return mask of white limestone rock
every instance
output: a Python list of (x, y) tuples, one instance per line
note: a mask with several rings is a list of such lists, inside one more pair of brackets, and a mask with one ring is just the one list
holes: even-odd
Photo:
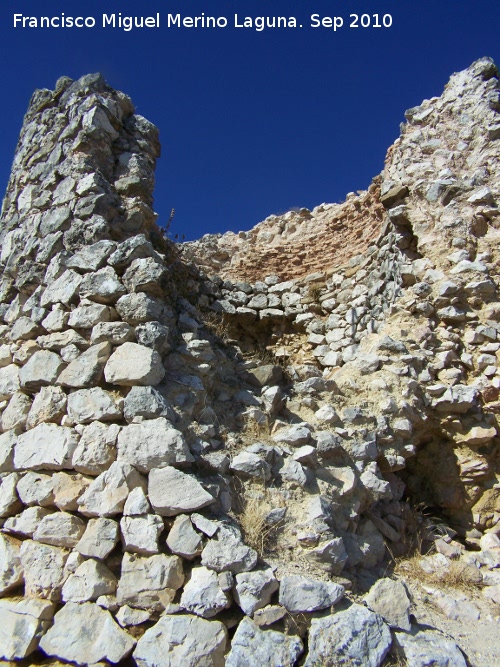
[(59, 470), (72, 467), (72, 459), (78, 440), (76, 432), (71, 428), (42, 423), (34, 428), (20, 435), (16, 444), (14, 454), (14, 465), (17, 470), (28, 469), (48, 469)]
[(125, 322), (100, 322), (93, 327), (91, 335), (91, 343), (96, 344), (104, 342), (108, 342), (114, 345), (119, 345), (134, 340), (134, 330), (130, 325)]
[(52, 602), (46, 600), (34, 599), (7, 598), (0, 600), (0, 617), (2, 621), (0, 625), (0, 659), (8, 660), (22, 659), (28, 656), (37, 649), (40, 638), (50, 625), (54, 614), (55, 606)]
[(67, 396), (61, 387), (46, 386), (41, 388), (39, 392), (35, 395), (27, 420), (27, 428), (30, 429), (41, 423), (53, 422), (60, 423), (61, 417), (66, 413)]
[(384, 623), (381, 617), (362, 606), (354, 603), (346, 610), (337, 612), (333, 615), (322, 618), (312, 620), (309, 636), (309, 651), (303, 667), (315, 667), (319, 664), (329, 664), (334, 660), (339, 664), (353, 664), (365, 667), (380, 667), (389, 651), (392, 643), (390, 630)]
[(115, 306), (121, 318), (131, 325), (136, 326), (142, 323), (150, 321), (158, 321), (162, 319), (164, 310), (164, 306), (161, 300), (154, 298), (142, 293), (127, 294), (119, 299)]
[(96, 420), (84, 428), (73, 456), (73, 466), (75, 470), (91, 475), (98, 475), (106, 471), (116, 459), (116, 441), (121, 428), (115, 424), (107, 425)]
[(111, 309), (105, 305), (89, 302), (81, 304), (70, 313), (68, 324), (70, 327), (74, 327), (78, 329), (90, 329), (100, 322), (108, 322), (111, 318)]
[(181, 665), (185, 667), (224, 667), (225, 663), (224, 655), (227, 641), (227, 632), (224, 625), (217, 621), (210, 621), (191, 615), (165, 615), (141, 637), (134, 652), (133, 657), (139, 667), (177, 667)]
[(159, 547), (158, 540), (164, 528), (163, 520), (158, 515), (152, 514), (148, 514), (143, 516), (126, 516), (122, 517), (120, 524), (123, 546), (124, 550), (129, 552), (136, 553), (143, 555), (150, 555), (159, 553)]
[(94, 345), (90, 347), (67, 366), (59, 376), (57, 381), (60, 385), (73, 388), (84, 388), (93, 387), (99, 383), (102, 377), (105, 365), (111, 353), (111, 345), (107, 342)]
[(31, 399), (21, 392), (16, 392), (11, 398), (7, 406), (1, 416), (1, 427), (3, 431), (8, 431), (12, 429), (24, 429), (31, 406)]
[(17, 486), (17, 492), (24, 505), (31, 506), (35, 505), (46, 506), (53, 506), (54, 502), (54, 486), (52, 476), (50, 475), (29, 471), (19, 479)]
[(84, 533), (78, 542), (75, 546), (75, 550), (86, 557), (95, 558), (102, 560), (106, 559), (118, 542), (118, 538), (119, 524), (115, 520), (108, 518), (89, 519)]
[(181, 432), (173, 428), (165, 418), (161, 417), (157, 419), (146, 420), (138, 424), (131, 424), (123, 428), (119, 434), (117, 442), (118, 448), (118, 460), (126, 461), (142, 472), (147, 472), (153, 469), (174, 465), (181, 465), (193, 462), (194, 458), (191, 454)]
[(106, 260), (116, 248), (116, 244), (108, 240), (101, 240), (91, 245), (87, 245), (82, 248), (66, 261), (66, 266), (71, 269), (75, 269), (87, 272), (94, 272), (98, 270), (102, 267)]
[(255, 570), (251, 572), (245, 572), (237, 574), (235, 578), (234, 594), (235, 600), (246, 615), (252, 616), (256, 610), (268, 605), (274, 592), (278, 590), (279, 584), (270, 568), (263, 570)]
[(14, 364), (10, 364), (0, 368), (0, 401), (7, 400), (17, 392), (20, 388), (20, 381), (19, 374), (20, 370), (18, 366)]
[(66, 304), (70, 304), (73, 299), (76, 295), (82, 281), (82, 277), (73, 270), (67, 270), (47, 287), (41, 297), (40, 304), (44, 309), (56, 303)]
[(294, 667), (303, 650), (303, 644), (299, 637), (271, 630), (263, 630), (249, 618), (245, 617), (239, 624), (231, 643), (231, 649), (226, 658), (225, 667), (241, 667), (248, 665), (260, 665), (264, 667)]
[(125, 398), (124, 403), (124, 416), (127, 422), (132, 422), (135, 417), (142, 417), (145, 419), (154, 419), (158, 417), (164, 417), (171, 421), (175, 418), (175, 414), (168, 404), (165, 398), (155, 389), (149, 386), (133, 386)]
[(22, 584), (23, 580), (23, 570), (20, 558), (20, 547), (21, 543), (16, 539), (10, 536), (0, 533), (0, 596), (4, 595)]
[(232, 471), (244, 477), (250, 477), (262, 480), (263, 482), (268, 481), (271, 477), (271, 466), (263, 459), (255, 453), (244, 451), (234, 457), (230, 466)]
[(202, 553), (202, 541), (201, 537), (194, 529), (189, 516), (180, 514), (176, 518), (168, 534), (166, 542), (170, 550), (174, 553), (188, 560), (191, 560)]
[(230, 571), (235, 574), (252, 570), (255, 566), (257, 562), (257, 553), (251, 548), (244, 544), (238, 529), (233, 526), (224, 525), (219, 528), (214, 538), (208, 540), (206, 545), (202, 553), (201, 563), (206, 566), (218, 572)]
[(13, 431), (8, 431), (0, 435), (0, 473), (7, 472), (12, 472), (14, 469), (14, 449), (17, 442), (17, 434)]
[(306, 426), (298, 424), (294, 425), (281, 429), (273, 438), (273, 442), (287, 444), (293, 446), (300, 446), (308, 444), (311, 438), (311, 430)]
[(381, 615), (385, 622), (391, 627), (406, 631), (410, 631), (411, 627), (409, 616), (409, 611), (411, 604), (405, 586), (399, 581), (395, 581), (388, 578), (384, 578), (377, 581), (371, 588), (365, 599), (366, 603), (371, 610)]
[(42, 387), (54, 384), (64, 366), (64, 362), (59, 355), (48, 350), (39, 350), (33, 354), (26, 364), (21, 369), (19, 375), (21, 387), (25, 390), (31, 392), (35, 392)]
[(102, 516), (107, 517), (122, 513), (127, 498), (130, 491), (137, 486), (142, 486), (146, 483), (141, 476), (133, 467), (126, 463), (115, 461), (108, 469), (94, 480), (77, 502), (82, 513), (88, 516)]
[(15, 515), (23, 508), (16, 489), (19, 479), (19, 475), (16, 473), (0, 473), (0, 518), (3, 518)]
[(279, 603), (292, 613), (311, 612), (327, 608), (333, 606), (343, 598), (345, 590), (341, 585), (298, 575), (291, 575), (281, 578), (280, 585)]
[(68, 416), (73, 423), (86, 424), (93, 421), (112, 421), (121, 418), (121, 411), (116, 404), (109, 392), (106, 391), (99, 387), (94, 387), (90, 389), (82, 389), (69, 394), (68, 399)]
[(67, 512), (56, 512), (43, 518), (34, 534), (33, 539), (43, 543), (55, 546), (63, 547), (71, 549), (75, 546), (85, 531), (85, 524), (83, 520)]
[(152, 506), (157, 513), (163, 516), (174, 516), (181, 513), (194, 511), (213, 503), (215, 499), (211, 494), (207, 492), (195, 478), (172, 467), (156, 468), (150, 470), (148, 486), (148, 495)]
[(150, 504), (144, 491), (141, 487), (137, 487), (130, 492), (130, 493), (125, 504), (123, 512), (123, 516), (132, 516), (143, 515), (149, 513), (151, 509)]
[(65, 568), (69, 553), (66, 549), (54, 546), (47, 545), (31, 540), (26, 540), (21, 544), (20, 554), (21, 564), (24, 570), (25, 586), (25, 595), (29, 597), (41, 597), (56, 602), (60, 602), (61, 588), (68, 574)]
[(86, 274), (80, 286), (80, 297), (85, 298), (100, 304), (113, 304), (126, 293), (126, 289), (120, 281), (114, 269), (109, 266), (107, 266), (95, 272)]
[(79, 665), (86, 665), (106, 660), (113, 663), (117, 663), (131, 653), (135, 645), (135, 640), (115, 623), (110, 613), (91, 601), (82, 604), (67, 602), (54, 617), (54, 624), (43, 637), (40, 643), (40, 647), (47, 655), (75, 663)]
[(6, 520), (3, 527), (4, 531), (25, 537), (32, 537), (42, 519), (53, 512), (53, 510), (37, 506), (27, 508), (17, 516), (11, 517)]
[(135, 609), (124, 604), (115, 615), (115, 619), (120, 625), (122, 627), (136, 626), (148, 621), (151, 617), (152, 614), (148, 611), (139, 609)]
[(420, 631), (416, 629), (410, 633), (402, 632), (395, 632), (395, 644), (403, 655), (409, 665), (417, 667), (425, 667), (428, 665), (438, 665), (441, 667), (466, 667), (467, 661), (457, 645), (451, 640), (442, 635), (438, 632), (428, 631)]
[(180, 601), (181, 607), (188, 611), (204, 618), (211, 618), (230, 605), (230, 603), (226, 595), (219, 585), (219, 580), (216, 572), (205, 567), (194, 567), (191, 572), (191, 578), (184, 586), (183, 592)]
[(61, 472), (57, 472), (52, 475), (54, 498), (54, 505), (63, 511), (73, 512), (78, 510), (78, 500), (90, 484), (93, 479), (79, 474)]
[(156, 385), (160, 383), (165, 374), (165, 370), (162, 364), (161, 357), (157, 351), (135, 343), (127, 342), (122, 345), (115, 350), (107, 362), (104, 372), (107, 383), (123, 386), (144, 385)]
[(116, 591), (117, 583), (117, 579), (107, 567), (102, 563), (93, 559), (89, 559), (80, 564), (65, 582), (62, 588), (62, 598), (64, 602), (82, 602), (93, 601), (102, 595), (112, 594)]
[(145, 557), (125, 552), (123, 556), (121, 574), (116, 595), (119, 605), (127, 604), (134, 607), (162, 610), (172, 602), (176, 592), (184, 583), (182, 560), (177, 556), (169, 556), (162, 554)]

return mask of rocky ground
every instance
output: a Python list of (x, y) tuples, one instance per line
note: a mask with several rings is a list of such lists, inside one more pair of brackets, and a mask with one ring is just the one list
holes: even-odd
[[(401, 136), (389, 150), (384, 171), (366, 192), (338, 204), (271, 217), (251, 232), (174, 247), (160, 232), (152, 206), (155, 161), (160, 151), (155, 127), (136, 113), (130, 100), (95, 75), (58, 81), (55, 90), (34, 93), (23, 127), (0, 220), (0, 616), (0, 657), (4, 663), (213, 667), (229, 666), (428, 665), (490, 667), (499, 662), (500, 564), (499, 390), (500, 310), (499, 290), (500, 90), (496, 66), (487, 57), (452, 77), (443, 94), (407, 112)], [(325, 240), (325, 254), (318, 266), (318, 228)], [(267, 244), (270, 253), (256, 266), (254, 259)], [(326, 242), (337, 229), (337, 242)]]

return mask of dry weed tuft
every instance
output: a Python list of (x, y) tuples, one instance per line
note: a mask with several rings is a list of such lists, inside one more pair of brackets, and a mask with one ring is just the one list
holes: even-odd
[(236, 511), (236, 517), (242, 529), (245, 541), (250, 546), (262, 557), (266, 551), (274, 534), (281, 527), (281, 523), (270, 525), (266, 522), (266, 518), (271, 510), (278, 506), (274, 501), (268, 489), (261, 487), (259, 489), (256, 483), (250, 486), (245, 486), (240, 481), (240, 487), (237, 491), (239, 508)]
[(472, 567), (460, 561), (450, 561), (448, 568), (441, 568), (429, 573), (422, 565), (422, 557), (419, 553), (412, 556), (396, 560), (393, 573), (409, 582), (413, 581), (422, 585), (433, 586), (438, 586), (442, 589), (460, 589), (470, 594), (472, 591), (481, 587), (479, 577), (475, 576), (475, 568)]

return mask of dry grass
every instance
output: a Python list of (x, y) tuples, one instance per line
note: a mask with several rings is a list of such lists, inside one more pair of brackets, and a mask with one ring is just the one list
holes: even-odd
[(308, 289), (308, 295), (312, 300), (315, 303), (319, 303), (319, 300), (322, 292), (324, 288), (324, 285), (320, 284), (311, 284)]
[(271, 525), (266, 523), (266, 518), (270, 511), (278, 506), (269, 491), (262, 486), (260, 488), (255, 482), (250, 486), (245, 486), (240, 481), (240, 487), (237, 492), (239, 506), (236, 511), (236, 518), (242, 529), (245, 541), (244, 542), (256, 550), (260, 557), (263, 557), (269, 546), (272, 538), (280, 527), (280, 523)]
[(441, 568), (432, 572), (428, 572), (423, 568), (421, 563), (423, 556), (419, 554), (415, 554), (412, 556), (395, 560), (394, 570), (394, 574), (410, 582), (415, 582), (421, 585), (438, 586), (442, 589), (458, 589), (468, 593), (481, 587), (479, 578), (474, 575), (474, 568), (460, 561), (450, 561), (448, 568)]

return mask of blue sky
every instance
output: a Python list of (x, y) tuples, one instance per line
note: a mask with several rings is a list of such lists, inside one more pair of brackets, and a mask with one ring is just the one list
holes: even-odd
[[(171, 232), (192, 240), (206, 233), (246, 230), (270, 214), (283, 212), (294, 206), (313, 207), (321, 202), (342, 201), (347, 192), (368, 187), (372, 177), (381, 171), (387, 147), (397, 138), (405, 109), (440, 93), (449, 76), (485, 54), (500, 62), (500, 0), (267, 0), (146, 0), (140, 3), (127, 0), (5, 0), (0, 7), (0, 52), (2, 67), (3, 100), (0, 109), (0, 185), (5, 188), (22, 118), (34, 88), (51, 88), (62, 74), (74, 77), (101, 70), (110, 84), (132, 96), (136, 109), (159, 127), (163, 153), (157, 168), (155, 208), (164, 224), (173, 206), (177, 210)], [(99, 26), (102, 13), (142, 16), (161, 14), (160, 29), (126, 31), (108, 28), (53, 30), (13, 28), (13, 14), (55, 16), (61, 13), (96, 17)], [(245, 16), (295, 16), (302, 28), (255, 30), (232, 27), (234, 14)], [(215, 30), (166, 28), (168, 13), (194, 16), (202, 14), (228, 17), (228, 28)], [(348, 28), (349, 14), (392, 14), (391, 28)], [(341, 30), (310, 28), (310, 15), (343, 16), (345, 25)]]

